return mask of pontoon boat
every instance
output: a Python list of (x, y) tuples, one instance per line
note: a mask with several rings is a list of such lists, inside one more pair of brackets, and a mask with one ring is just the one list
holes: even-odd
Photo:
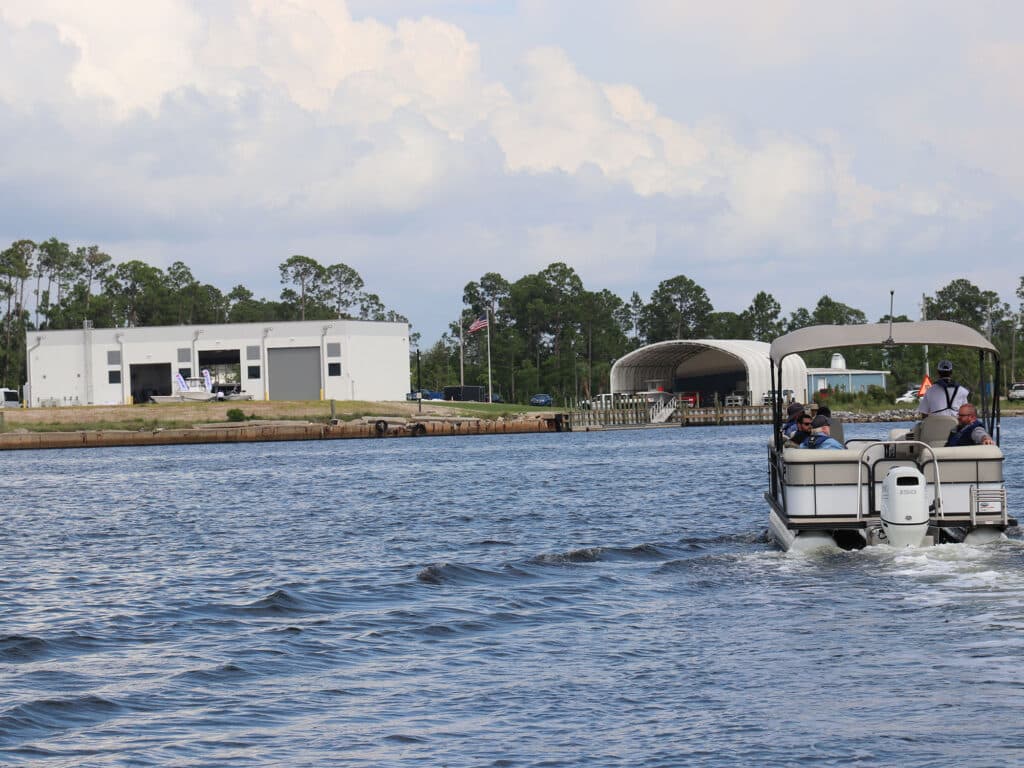
[[(842, 450), (812, 449), (786, 446), (781, 432), (785, 404), (780, 394), (773, 398), (773, 435), (769, 448), (769, 534), (785, 549), (805, 550), (825, 546), (853, 549), (868, 545), (919, 546), (951, 542), (983, 543), (999, 538), (1018, 522), (1009, 515), (1003, 477), (1003, 454), (999, 446), (1000, 427), (999, 398), (986, 396), (1000, 376), (998, 351), (984, 336), (965, 326), (943, 320), (865, 325), (815, 326), (796, 330), (775, 340), (770, 347), (772, 386), (777, 388), (783, 359), (792, 354), (857, 346), (933, 345), (977, 349), (979, 362), (979, 384), (972, 386), (972, 401), (995, 444), (944, 447), (957, 419), (933, 413), (910, 429), (892, 429), (886, 439), (847, 439)], [(986, 373), (986, 362), (991, 362), (991, 379)]]

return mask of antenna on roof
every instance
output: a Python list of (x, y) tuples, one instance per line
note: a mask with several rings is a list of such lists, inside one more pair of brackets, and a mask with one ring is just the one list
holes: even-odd
[(883, 347), (890, 347), (895, 346), (895, 342), (892, 336), (893, 310), (893, 305), (894, 289), (890, 289), (890, 294), (889, 330), (888, 337), (883, 343)]

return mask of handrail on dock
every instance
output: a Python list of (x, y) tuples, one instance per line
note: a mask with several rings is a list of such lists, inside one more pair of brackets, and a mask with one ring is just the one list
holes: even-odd
[[(772, 422), (770, 406), (717, 406), (693, 408), (677, 402), (673, 413), (666, 418), (657, 408), (638, 400), (617, 408), (598, 407), (570, 410), (567, 415), (571, 429), (594, 429), (618, 427), (637, 427), (657, 425), (664, 423), (686, 426), (718, 426), (734, 424), (767, 424)], [(664, 417), (659, 421), (658, 416)]]

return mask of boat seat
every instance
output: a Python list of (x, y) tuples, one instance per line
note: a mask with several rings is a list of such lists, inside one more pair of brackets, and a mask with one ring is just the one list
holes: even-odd
[(830, 417), (830, 436), (845, 445), (845, 441), (842, 421), (836, 417)]
[(917, 439), (933, 447), (944, 447), (952, 430), (957, 426), (957, 420), (954, 416), (942, 414), (933, 414), (923, 419), (913, 430), (918, 435)]
[(819, 485), (855, 485), (859, 474), (866, 480), (866, 469), (859, 463), (860, 449), (849, 449), (835, 450), (788, 447), (783, 450), (786, 464), (786, 482), (788, 486)]
[[(940, 447), (934, 448), (934, 456), (940, 465), (940, 478), (943, 484), (962, 483), (974, 484), (985, 483), (1003, 483), (1003, 466), (1004, 456), (999, 446), (971, 445), (972, 446)], [(921, 457), (921, 469), (928, 483), (934, 482), (934, 464), (931, 457), (926, 454)]]

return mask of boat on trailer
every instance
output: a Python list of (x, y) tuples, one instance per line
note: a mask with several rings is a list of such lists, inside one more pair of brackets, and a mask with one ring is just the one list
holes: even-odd
[(177, 390), (173, 395), (151, 395), (150, 400), (155, 403), (162, 404), (188, 402), (206, 402), (216, 400), (218, 394), (214, 391), (211, 376), (208, 370), (204, 369), (202, 377), (183, 377), (181, 373), (176, 374), (174, 379)]
[(999, 353), (989, 340), (971, 328), (944, 320), (879, 324), (806, 327), (777, 338), (770, 346), (772, 388), (778, 391), (782, 361), (791, 354), (850, 347), (874, 346), (933, 345), (974, 349), (978, 351), (979, 383), (971, 389), (978, 414), (995, 444), (945, 447), (956, 418), (932, 413), (910, 429), (890, 429), (887, 438), (842, 440), (843, 450), (810, 449), (788, 446), (782, 432), (785, 401), (779, 393), (772, 400), (773, 435), (769, 445), (769, 487), (764, 496), (769, 505), (769, 534), (784, 550), (809, 550), (827, 546), (854, 550), (868, 545), (919, 546), (953, 542), (984, 543), (998, 539), (1018, 522), (1009, 515), (1003, 475), (999, 398), (985, 395), (999, 387), (985, 387), (986, 381), (1000, 382)]

